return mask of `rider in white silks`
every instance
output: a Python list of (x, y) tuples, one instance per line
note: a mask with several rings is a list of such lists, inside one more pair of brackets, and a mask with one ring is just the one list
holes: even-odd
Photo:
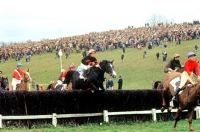
[(80, 79), (82, 79), (86, 80), (87, 79), (86, 74), (86, 70), (87, 70), (91, 67), (95, 65), (97, 67), (99, 67), (99, 64), (96, 58), (95, 59), (95, 55), (96, 51), (94, 49), (90, 49), (87, 56), (84, 57), (81, 61), (81, 63), (77, 70), (78, 71), (80, 72), (80, 77), (79, 75)]
[(11, 82), (14, 91), (15, 89), (16, 91), (17, 84), (20, 84), (21, 82), (23, 73), (24, 73), (21, 69), (22, 64), (21, 63), (17, 63), (17, 67), (14, 71), (12, 77), (12, 84)]

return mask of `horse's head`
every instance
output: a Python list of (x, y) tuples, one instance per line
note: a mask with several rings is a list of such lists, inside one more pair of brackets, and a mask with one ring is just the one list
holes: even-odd
[(29, 71), (28, 69), (25, 73), (24, 71), (24, 81), (29, 82), (29, 84), (32, 80), (31, 76), (30, 75)]
[(6, 78), (2, 77), (2, 87), (5, 89), (9, 89), (9, 84), (7, 76)]
[(100, 67), (103, 69), (105, 69), (103, 70), (114, 78), (117, 76), (116, 72), (114, 70), (113, 61), (110, 61), (104, 60), (100, 62)]

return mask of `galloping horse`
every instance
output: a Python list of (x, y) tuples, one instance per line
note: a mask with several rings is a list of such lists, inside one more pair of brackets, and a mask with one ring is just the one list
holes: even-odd
[[(63, 85), (57, 85), (57, 82), (50, 82), (50, 84), (48, 85), (46, 90), (72, 90), (71, 83), (69, 85), (67, 85), (67, 88), (64, 88), (64, 86)], [(57, 85), (57, 86), (56, 86)]]
[[(25, 70), (22, 76), (22, 80), (20, 84), (17, 84), (16, 90), (28, 90), (28, 85), (27, 87), (28, 83), (27, 85), (28, 81), (30, 83), (32, 79), (29, 72), (29, 68), (25, 73)], [(14, 90), (12, 88), (12, 86), (11, 84), (10, 91)]]
[(105, 89), (103, 85), (104, 79), (104, 74), (105, 72), (112, 76), (112, 77), (116, 77), (117, 74), (116, 73), (114, 70), (113, 61), (104, 60), (99, 63), (99, 67), (92, 67), (86, 71), (87, 73), (87, 79), (85, 82), (84, 80), (79, 78), (79, 74), (80, 75), (78, 71), (69, 71), (66, 76), (64, 81), (63, 84), (69, 84), (70, 80), (72, 84), (72, 89), (85, 89), (85, 90), (89, 88), (93, 89), (94, 91), (98, 91), (100, 87), (103, 92)]
[(2, 77), (2, 80), (0, 82), (0, 88), (4, 90), (9, 90), (9, 84), (7, 76), (6, 78)]
[[(194, 86), (190, 84), (186, 83), (186, 84), (183, 91), (178, 96), (178, 109), (175, 117), (174, 130), (176, 130), (176, 127), (177, 123), (180, 119), (180, 115), (182, 111), (182, 110), (187, 109), (188, 111), (188, 119), (189, 127), (190, 131), (193, 131), (192, 126), (192, 119), (195, 107), (197, 106), (200, 94), (200, 83)], [(174, 89), (172, 85), (170, 83), (173, 79), (181, 76), (181, 73), (175, 72), (168, 74), (164, 77), (163, 81), (163, 85), (162, 102), (162, 106), (161, 111), (163, 112), (168, 105), (170, 104), (166, 105), (166, 95), (170, 96), (170, 97), (169, 101), (170, 101), (172, 96), (171, 97), (167, 92), (170, 90), (171, 95), (174, 95)], [(168, 110), (171, 111), (171, 107), (169, 107)]]

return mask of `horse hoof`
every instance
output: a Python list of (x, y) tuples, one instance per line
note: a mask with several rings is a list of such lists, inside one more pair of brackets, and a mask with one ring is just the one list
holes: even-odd
[(171, 112), (172, 108), (173, 107), (169, 107), (168, 110), (169, 114)]
[(190, 131), (194, 132), (193, 128), (192, 130), (191, 128)]
[(161, 112), (164, 112), (165, 108), (163, 106), (161, 109)]

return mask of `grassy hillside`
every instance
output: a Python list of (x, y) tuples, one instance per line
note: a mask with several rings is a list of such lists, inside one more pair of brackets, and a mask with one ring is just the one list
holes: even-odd
[[(182, 65), (187, 58), (187, 54), (190, 50), (194, 52), (194, 48), (195, 44), (199, 44), (200, 40), (194, 40), (190, 41), (183, 41), (179, 46), (174, 43), (168, 43), (167, 48), (161, 48), (155, 45), (154, 44), (153, 49), (147, 51), (146, 58), (143, 59), (143, 54), (145, 47), (140, 51), (134, 48), (126, 48), (124, 60), (123, 64), (121, 60), (122, 49), (119, 48), (112, 51), (97, 52), (95, 57), (99, 60), (114, 60), (115, 71), (118, 73), (118, 77), (113, 79), (114, 83), (114, 89), (117, 89), (117, 82), (119, 78), (119, 75), (121, 75), (124, 81), (123, 85), (123, 89), (141, 89), (146, 88), (151, 89), (151, 82), (153, 79), (160, 80), (164, 77), (165, 73), (163, 72), (163, 68), (166, 63), (162, 61), (162, 50), (166, 50), (168, 55), (167, 62), (171, 59), (172, 59), (174, 54), (177, 53), (181, 55), (180, 60)], [(55, 52), (53, 53), (44, 53), (41, 59), (39, 55), (33, 55), (30, 62), (25, 62), (25, 58), (22, 58), (20, 61), (23, 65), (22, 69), (27, 70), (29, 67), (31, 76), (35, 79), (37, 83), (42, 84), (46, 87), (50, 82), (52, 80), (56, 81), (60, 73), (60, 58), (55, 59)], [(0, 64), (0, 68), (3, 72), (3, 77), (9, 77), (9, 81), (11, 82), (12, 73), (16, 66), (17, 62), (13, 59), (9, 59), (9, 60), (2, 64)], [(63, 54), (62, 59), (62, 64), (64, 68), (67, 68), (72, 61), (76, 65), (76, 69), (80, 65), (81, 57), (82, 53), (72, 53), (67, 60)], [(158, 61), (156, 58), (156, 53), (160, 51), (160, 58)], [(196, 59), (200, 61), (200, 55), (198, 50)], [(105, 77), (109, 78), (109, 75), (105, 73)]]

